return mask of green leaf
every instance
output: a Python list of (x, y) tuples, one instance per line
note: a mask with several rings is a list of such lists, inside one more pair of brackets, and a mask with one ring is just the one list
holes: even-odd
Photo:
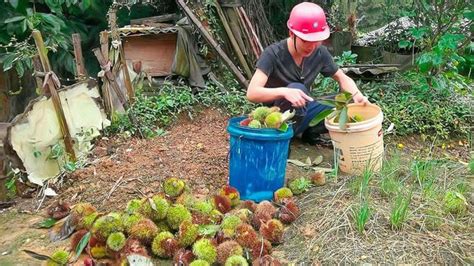
[(474, 11), (470, 10), (465, 10), (463, 14), (464, 18), (468, 19), (469, 20), (474, 20)]
[(30, 250), (22, 250), (30, 256), (38, 260), (52, 260), (52, 258), (46, 255), (40, 254)]
[(199, 225), (198, 230), (199, 234), (203, 236), (208, 236), (212, 237), (220, 230), (220, 226), (218, 225), (208, 224), (210, 225)]
[(82, 10), (84, 10), (88, 9), (91, 5), (91, 1), (89, 0), (83, 0), (82, 3)]
[(77, 168), (75, 163), (73, 162), (68, 161), (68, 163), (67, 161), (64, 165), (64, 169), (68, 172), (74, 172)]
[(10, 23), (24, 20), (27, 17), (23, 16), (14, 16), (16, 17), (9, 18), (4, 20), (5, 25), (6, 24)]
[(12, 53), (8, 53), (3, 59), (3, 71), (5, 72), (12, 68), (14, 60), (16, 59), (16, 54)]
[(24, 70), (24, 69), (23, 65), (21, 61), (20, 61), (16, 63), (15, 68), (19, 77), (22, 77), (25, 71)]
[(285, 122), (281, 124), (280, 128), (278, 128), (279, 131), (286, 132), (288, 129), (288, 124)]
[(336, 106), (336, 101), (329, 99), (323, 99), (321, 100), (316, 100), (321, 104), (329, 106), (334, 107)]
[(16, 9), (17, 8), (19, 4), (19, 0), (9, 0), (10, 5)]
[(326, 109), (319, 113), (310, 121), (309, 126), (311, 127), (315, 126), (325, 119), (326, 117), (332, 113), (333, 113), (333, 110), (331, 109)]
[(348, 110), (346, 105), (342, 110), (339, 117), (339, 128), (341, 129), (345, 129), (346, 127), (347, 120), (348, 116)]
[(76, 261), (82, 253), (84, 249), (87, 245), (88, 244), (91, 237), (91, 232), (87, 232), (81, 239), (77, 246), (76, 245), (75, 255), (73, 259), (73, 261)]
[(42, 221), (36, 225), (36, 228), (50, 228), (54, 226), (56, 224), (57, 220), (53, 218), (49, 218), (47, 219)]
[(33, 154), (35, 158), (38, 158), (43, 154), (39, 151), (35, 150), (34, 152), (33, 150)]
[(412, 43), (410, 41), (406, 40), (402, 40), (398, 43), (398, 47), (402, 49), (406, 48), (411, 47)]

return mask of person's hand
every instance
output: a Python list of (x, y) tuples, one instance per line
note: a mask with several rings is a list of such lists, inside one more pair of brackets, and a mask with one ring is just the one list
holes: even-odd
[(362, 93), (358, 92), (360, 93), (356, 93), (353, 97), (354, 102), (357, 103), (364, 104), (362, 105), (370, 104), (370, 102), (367, 97), (365, 97)]
[(313, 99), (302, 91), (298, 89), (289, 88), (285, 88), (285, 90), (283, 94), (284, 98), (291, 103), (293, 107), (298, 107), (296, 108), (304, 107), (308, 101), (313, 101)]

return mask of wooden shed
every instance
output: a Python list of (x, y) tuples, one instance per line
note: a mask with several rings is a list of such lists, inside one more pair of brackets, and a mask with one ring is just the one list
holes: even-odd
[(178, 33), (178, 29), (174, 26), (164, 27), (147, 27), (127, 26), (118, 30), (122, 36), (125, 57), (128, 63), (132, 63), (132, 65), (141, 64), (141, 70), (152, 76), (167, 76), (172, 74), (172, 66), (176, 50), (176, 46)]

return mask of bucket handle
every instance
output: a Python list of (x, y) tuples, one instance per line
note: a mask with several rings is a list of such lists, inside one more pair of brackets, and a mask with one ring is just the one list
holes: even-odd
[(237, 140), (237, 142), (235, 142), (233, 146), (231, 145), (228, 152), (226, 158), (228, 163), (230, 159), (230, 155), (233, 150), (234, 148), (235, 150), (235, 146), (239, 146), (237, 148), (237, 153), (240, 154), (240, 143), (243, 136), (244, 135), (240, 135)]

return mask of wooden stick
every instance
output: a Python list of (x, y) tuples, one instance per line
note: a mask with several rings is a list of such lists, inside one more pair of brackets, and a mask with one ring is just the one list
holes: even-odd
[(81, 80), (87, 78), (88, 75), (85, 66), (82, 52), (80, 35), (81, 34), (76, 33), (72, 34), (72, 39), (74, 50), (77, 77)]
[(47, 54), (48, 52), (44, 44), (44, 42), (41, 34), (42, 33), (37, 30), (33, 30), (32, 33), (38, 52), (40, 59), (44, 72), (48, 72), (52, 70), (51, 69), (49, 61)]
[(246, 74), (248, 79), (252, 78), (252, 73), (239, 46), (235, 37), (228, 23), (224, 13), (218, 2), (216, 0), (215, 5), (216, 8), (225, 30), (226, 31), (230, 41), (240, 63)]
[[(113, 110), (113, 104), (110, 91), (110, 85), (107, 79), (104, 76), (103, 81), (103, 83), (101, 88), (103, 97), (104, 99), (104, 107), (107, 114), (110, 119), (112, 118)], [(109, 36), (107, 31), (102, 31), (100, 34), (100, 39), (101, 49), (100, 47), (101, 52), (104, 57), (104, 58), (108, 59), (109, 55)]]
[(45, 91), (44, 90), (43, 86), (43, 82), (42, 78), (37, 74), (43, 72), (44, 72), (41, 61), (39, 55), (36, 55), (32, 57), (33, 63), (33, 67), (35, 72), (34, 74), (37, 88), (39, 89), (43, 95), (49, 95), (49, 92)]
[(171, 13), (173, 14), (168, 14), (157, 16), (148, 17), (144, 18), (134, 19), (130, 20), (130, 24), (133, 25), (140, 25), (150, 23), (160, 23), (164, 22), (177, 20), (180, 17), (175, 13)]
[(239, 70), (232, 61), (226, 54), (222, 49), (219, 44), (215, 41), (209, 33), (200, 22), (198, 18), (194, 15), (190, 8), (185, 4), (184, 0), (177, 0), (178, 3), (184, 11), (191, 21), (198, 29), (206, 40), (224, 61), (224, 62), (230, 69), (237, 79), (237, 80), (244, 90), (248, 87), (248, 82)]
[(238, 7), (238, 8), (241, 12), (251, 31), (261, 52), (263, 52), (263, 46), (262, 46), (260, 41), (252, 25), (252, 24), (249, 19), (243, 7)]
[(259, 53), (257, 49), (258, 49), (255, 42), (250, 33), (244, 18), (243, 17), (243, 16), (238, 8), (234, 8), (235, 12), (238, 14), (240, 25), (244, 30), (244, 32), (248, 42), (251, 46), (253, 52), (257, 60), (259, 57)]
[(131, 80), (128, 68), (125, 57), (124, 50), (122, 43), (120, 45), (119, 57), (120, 55), (120, 61), (122, 65), (122, 71), (124, 76), (124, 80), (125, 86), (127, 90), (129, 102), (132, 103), (134, 102), (134, 89)]
[(49, 76), (45, 77), (46, 81), (46, 85), (48, 89), (51, 94), (51, 98), (58, 118), (58, 120), (65, 144), (66, 149), (67, 153), (71, 156), (72, 161), (76, 162), (76, 157), (74, 152), (72, 139), (69, 130), (63, 109), (61, 103), (60, 98), (57, 92), (57, 89), (60, 89), (60, 86), (56, 87), (56, 83), (52, 81), (53, 75), (55, 75), (51, 70), (49, 62), (47, 55), (47, 50), (44, 44), (43, 39), (41, 33), (37, 30), (33, 30), (32, 34), (35, 41), (36, 46), (38, 50), (41, 63), (45, 72), (51, 73)]
[[(115, 76), (108, 65), (111, 63), (109, 61), (105, 59), (101, 52), (100, 48), (96, 48), (92, 50), (94, 54), (98, 60), (101, 67), (104, 71), (104, 76), (108, 81), (108, 82), (117, 95), (119, 99), (125, 110), (129, 110), (130, 108), (125, 95), (123, 93), (117, 83), (116, 80)], [(140, 129), (138, 120), (136, 118), (131, 111), (127, 112), (130, 120), (133, 124), (137, 126), (139, 133), (143, 136)]]

